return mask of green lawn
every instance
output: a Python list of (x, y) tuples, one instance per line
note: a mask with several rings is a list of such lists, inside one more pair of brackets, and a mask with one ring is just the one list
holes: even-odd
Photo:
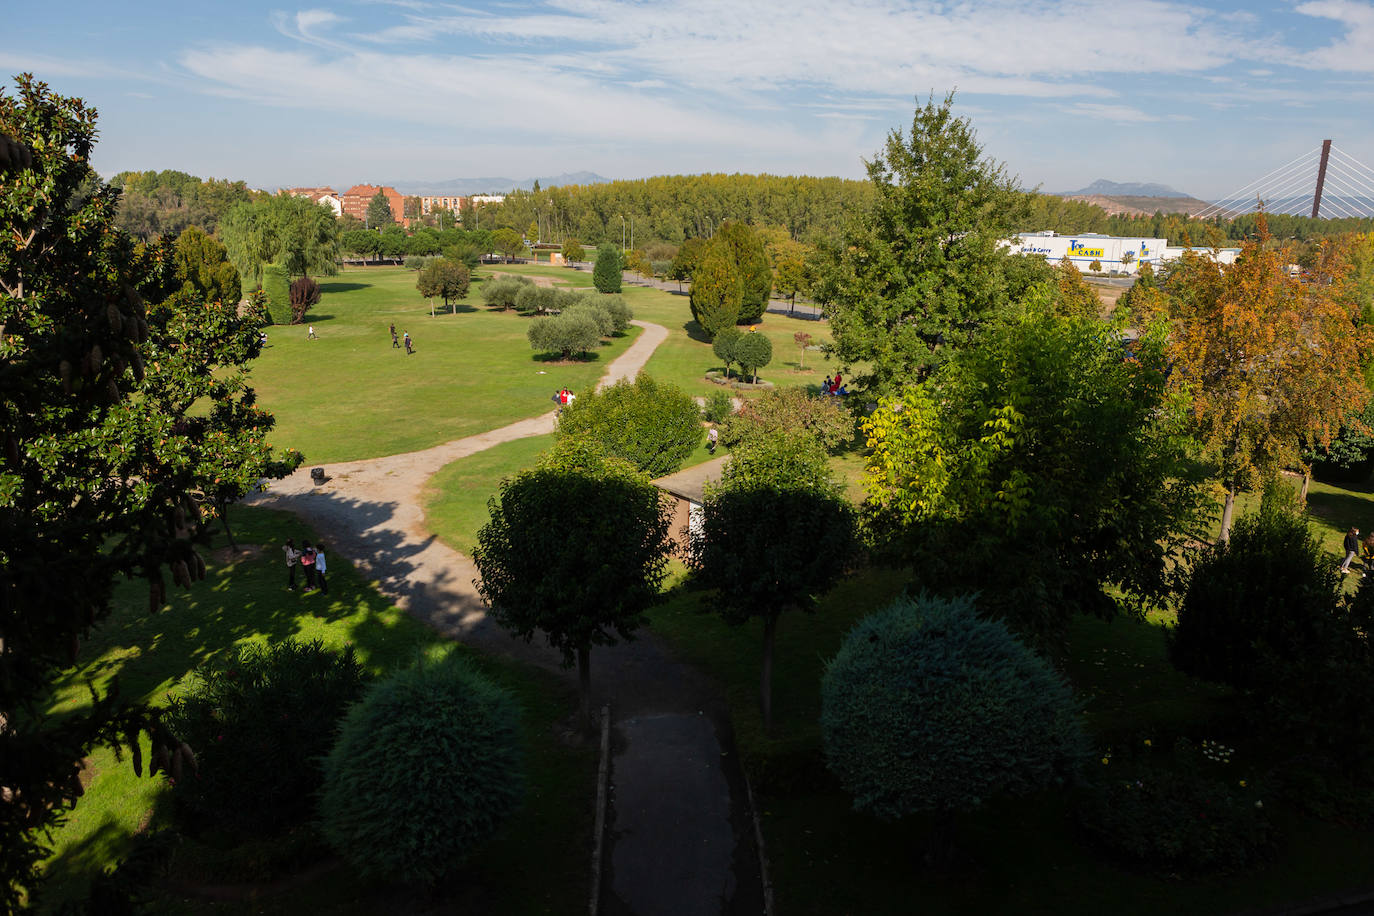
[[(757, 697), (762, 625), (730, 627), (712, 613), (707, 596), (679, 590), (651, 614), (651, 625), (688, 660), (710, 674), (725, 690), (740, 752), (761, 799), (763, 827), (780, 914), (1024, 913), (1231, 913), (1374, 883), (1374, 834), (1303, 816), (1275, 800), (1271, 806), (1285, 837), (1275, 862), (1230, 876), (1190, 879), (1160, 876), (1118, 863), (1083, 844), (1075, 835), (1062, 794), (989, 805), (961, 821), (958, 839), (968, 858), (950, 874), (934, 873), (920, 864), (928, 822), (920, 817), (890, 825), (856, 813), (824, 768), (818, 723), (822, 667), (854, 623), (901, 591), (903, 575), (869, 570), (829, 595), (816, 615), (785, 615), (779, 623), (774, 673), (775, 732), (763, 732)], [(1101, 748), (1147, 736), (1164, 743), (1179, 735), (1224, 737), (1239, 749), (1231, 765), (1242, 779), (1268, 768), (1274, 752), (1239, 733), (1227, 691), (1179, 674), (1166, 659), (1162, 628), (1170, 619), (1161, 613), (1145, 621), (1078, 619), (1072, 625), (1064, 667), (1082, 702), (1087, 726)], [(1364, 492), (1314, 483), (1308, 502), (1314, 527), (1333, 554), (1346, 527), (1353, 523), (1374, 524), (1374, 504)]]
[[(454, 313), (429, 314), (429, 304), (414, 289), (416, 273), (400, 268), (349, 268), (338, 276), (321, 280), (322, 299), (308, 317), (320, 339), (308, 341), (305, 326), (279, 326), (268, 328), (268, 345), (253, 366), (251, 381), (262, 405), (278, 418), (273, 444), (299, 448), (310, 463), (335, 462), (415, 451), (553, 410), (552, 394), (563, 385), (582, 392), (595, 384), (611, 361), (641, 332), (636, 327), (597, 350), (591, 360), (563, 364), (547, 362), (531, 350), (525, 334), (530, 320), (513, 313), (493, 313), (480, 304), (480, 281)], [(408, 331), (416, 345), (413, 357), (391, 347), (388, 325), (395, 321), (398, 334)]]
[[(57, 688), (51, 712), (60, 715), (86, 703), (86, 679), (103, 686), (118, 674), (123, 695), (159, 704), (178, 691), (193, 668), (244, 640), (321, 639), (332, 646), (354, 645), (362, 662), (377, 673), (411, 663), (417, 656), (469, 650), (451, 643), (388, 603), (338, 554), (331, 563), (331, 593), (328, 598), (286, 591), (278, 544), (287, 536), (311, 538), (313, 533), (288, 514), (237, 508), (233, 513), (239, 538), (248, 548), (233, 558), (220, 554), (210, 560), (208, 578), (188, 592), (176, 591), (168, 609), (153, 617), (146, 612), (146, 588), (138, 582), (120, 587), (113, 614), (82, 649), (80, 668), (69, 672)], [(479, 666), (514, 692), (526, 713), (523, 724), (530, 770), (528, 801), (513, 822), (440, 893), (462, 909), (508, 913), (560, 913), (585, 893), (596, 755), (593, 749), (564, 743), (557, 734), (573, 703), (568, 684), (545, 672), (478, 655)], [(55, 851), (47, 865), (47, 908), (81, 896), (92, 874), (122, 858), (135, 832), (168, 820), (166, 784), (159, 778), (135, 779), (129, 761), (117, 762), (108, 750), (92, 755), (89, 789), (55, 837)], [(282, 895), (227, 908), (245, 912), (378, 912), (398, 891), (362, 885), (345, 870), (335, 870)], [(188, 839), (177, 848), (173, 878), (193, 884), (213, 884), (278, 876), (273, 862), (222, 854)], [(220, 909), (196, 898), (164, 892), (159, 910), (167, 912)], [(539, 882), (523, 880), (530, 857), (541, 864)]]
[[(671, 335), (655, 352), (646, 369), (656, 378), (673, 382), (696, 396), (705, 396), (720, 388), (704, 378), (706, 370), (723, 368), (711, 350), (711, 345), (692, 318), (687, 296), (651, 288), (625, 285), (621, 293), (634, 311), (636, 318), (660, 324), (669, 329)], [(835, 363), (825, 361), (821, 352), (807, 351), (805, 358), (805, 371), (800, 370), (801, 353), (793, 338), (798, 330), (812, 335), (812, 344), (818, 346), (829, 341), (828, 325), (822, 322), (766, 313), (756, 327), (773, 341), (774, 361), (760, 373), (760, 378), (781, 387), (800, 385), (819, 386), (824, 369), (834, 375)], [(548, 276), (575, 288), (591, 288), (591, 273), (541, 265), (515, 265), (498, 268), (514, 274)]]

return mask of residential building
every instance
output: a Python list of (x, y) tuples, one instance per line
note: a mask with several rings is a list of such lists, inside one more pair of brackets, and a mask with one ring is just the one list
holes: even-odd
[(460, 214), (461, 209), (465, 201), (464, 197), (451, 195), (443, 196), (422, 195), (419, 197), (421, 215), (429, 215), (433, 212), (439, 210), (448, 211), (456, 215)]
[(388, 201), (394, 218), (400, 224), (407, 225), (409, 220), (404, 217), (404, 197), (394, 188), (387, 186), (377, 186), (362, 184), (351, 187), (341, 195), (342, 212), (363, 221), (367, 220), (368, 205), (378, 192), (382, 192)]

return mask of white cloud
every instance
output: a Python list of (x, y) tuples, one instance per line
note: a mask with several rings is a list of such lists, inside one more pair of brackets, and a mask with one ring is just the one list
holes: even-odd
[(1160, 117), (1129, 106), (1091, 103), (1078, 103), (1064, 109), (1067, 112), (1074, 115), (1126, 124), (1145, 123), (1161, 121)]
[(1296, 12), (1312, 17), (1333, 20), (1346, 27), (1343, 37), (1321, 49), (1293, 56), (1293, 62), (1308, 68), (1338, 70), (1354, 72), (1374, 72), (1374, 4), (1349, 0), (1313, 0), (1296, 6)]

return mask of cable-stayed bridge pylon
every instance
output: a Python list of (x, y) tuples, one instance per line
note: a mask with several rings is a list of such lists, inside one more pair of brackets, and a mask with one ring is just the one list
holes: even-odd
[(1352, 155), (1334, 146), (1328, 138), (1323, 143), (1194, 214), (1194, 218), (1205, 219), (1216, 217), (1227, 219), (1263, 208), (1266, 212), (1332, 218), (1374, 218), (1374, 170)]

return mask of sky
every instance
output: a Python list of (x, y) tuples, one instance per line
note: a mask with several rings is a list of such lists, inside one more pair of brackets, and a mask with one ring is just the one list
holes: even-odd
[(177, 169), (197, 175), (246, 180), (253, 187), (427, 181), (488, 176), (519, 179), (588, 170), (613, 179), (710, 172), (832, 175), (859, 179), (892, 130), (909, 130), (915, 106), (954, 91), (956, 113), (970, 118), (986, 151), (1029, 187), (1072, 191), (1097, 179), (1162, 182), (1197, 196), (1216, 200), (1332, 139), (1339, 150), (1374, 167), (1374, 0), (1302, 0), (1298, 2), (928, 2), (916, 0), (569, 0), (454, 4), (416, 0), (357, 0), (305, 7), (184, 0), (6, 2), (0, 38), (0, 83), (24, 70), (99, 108), (101, 137), (93, 164), (106, 177), (122, 170)]

